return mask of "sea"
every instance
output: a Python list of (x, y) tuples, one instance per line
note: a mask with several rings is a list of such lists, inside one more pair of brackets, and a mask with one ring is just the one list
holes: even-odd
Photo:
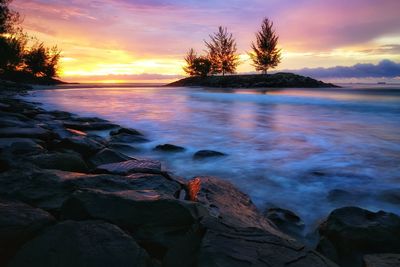
[[(374, 211), (383, 210), (400, 214), (400, 85), (368, 84), (341, 84), (342, 88), (304, 89), (289, 88), (285, 89), (272, 88), (248, 89), (177, 88), (152, 85), (118, 84), (81, 84), (52, 87), (31, 91), (24, 99), (41, 103), (44, 109), (69, 111), (81, 116), (94, 116), (106, 119), (112, 122), (141, 131), (151, 140), (147, 143), (133, 144), (139, 150), (129, 156), (162, 160), (163, 167), (179, 176), (188, 179), (198, 176), (216, 176), (231, 182), (248, 195), (261, 211), (270, 207), (278, 207), (294, 211), (305, 221), (308, 231), (314, 229), (333, 209), (345, 206), (357, 206)], [(193, 155), (196, 151), (205, 149), (227, 153), (226, 157), (193, 160)], [(155, 146), (167, 143), (186, 147), (186, 152), (172, 154), (153, 151)], [(95, 132), (106, 137), (108, 132)]]

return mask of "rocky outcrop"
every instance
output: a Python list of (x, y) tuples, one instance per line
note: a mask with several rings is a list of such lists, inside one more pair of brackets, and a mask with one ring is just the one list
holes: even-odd
[(49, 228), (39, 236), (25, 244), (10, 262), (9, 267), (41, 267), (46, 266), (73, 267), (82, 267), (137, 266), (139, 267), (152, 266), (150, 259), (146, 252), (128, 235), (116, 226), (105, 222), (97, 221), (87, 221), (81, 222), (65, 221)]
[(131, 158), (119, 152), (115, 151), (111, 149), (106, 148), (100, 151), (90, 158), (90, 162), (93, 166), (97, 166), (112, 163), (120, 162), (129, 160)]
[(0, 199), (0, 266), (6, 266), (6, 264), (21, 246), (39, 233), (43, 229), (51, 224), (55, 223), (55, 219), (48, 213), (42, 210), (30, 206), (20, 202)]
[(299, 216), (292, 211), (280, 208), (268, 208), (263, 213), (266, 218), (271, 221), (277, 226), (279, 230), (297, 239), (301, 240), (303, 231), (305, 227), (304, 223)]
[(125, 175), (133, 173), (145, 173), (160, 174), (162, 173), (161, 168), (161, 163), (157, 161), (144, 159), (132, 159), (126, 161), (120, 162), (101, 165), (96, 168), (95, 172), (100, 173), (107, 173), (114, 174)]
[(198, 151), (193, 155), (193, 159), (198, 160), (214, 157), (220, 157), (227, 156), (227, 155), (221, 152), (210, 150), (201, 150), (199, 151)]
[(42, 168), (47, 169), (56, 169), (65, 171), (80, 172), (88, 172), (89, 170), (87, 165), (83, 159), (80, 154), (72, 152), (65, 153), (57, 152), (47, 153), (37, 154), (29, 157), (29, 160), (36, 165)]
[(362, 266), (362, 258), (364, 254), (379, 253), (400, 253), (400, 217), (392, 213), (388, 213), (383, 211), (376, 212), (376, 213), (356, 207), (345, 207), (333, 211), (329, 216), (325, 222), (320, 225), (319, 230), (321, 237), (318, 247), (318, 250), (327, 257), (338, 263), (341, 266), (345, 266), (353, 267)]
[(307, 77), (290, 73), (278, 73), (274, 74), (265, 74), (243, 75), (212, 76), (206, 77), (188, 77), (166, 85), (166, 86), (177, 87), (199, 86), (210, 87), (249, 88), (264, 88), (273, 87), (307, 88), (339, 87), (338, 86), (320, 81)]
[(365, 255), (364, 258), (364, 267), (396, 267), (400, 266), (400, 254), (372, 254), (370, 255)]

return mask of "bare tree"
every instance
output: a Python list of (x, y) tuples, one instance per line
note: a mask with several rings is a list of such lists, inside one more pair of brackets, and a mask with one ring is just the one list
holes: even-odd
[(260, 31), (256, 33), (256, 43), (253, 42), (251, 46), (253, 51), (249, 53), (249, 55), (253, 61), (253, 65), (257, 71), (262, 71), (263, 74), (266, 74), (268, 69), (277, 67), (281, 60), (281, 50), (277, 48), (278, 41), (278, 37), (273, 29), (273, 22), (266, 18), (263, 21)]
[(208, 50), (208, 57), (211, 62), (211, 71), (213, 74), (222, 73), (223, 76), (227, 73), (235, 73), (237, 67), (239, 63), (238, 59), (236, 43), (231, 33), (228, 34), (227, 29), (220, 26), (217, 32), (210, 36), (211, 40), (210, 42), (204, 41)]

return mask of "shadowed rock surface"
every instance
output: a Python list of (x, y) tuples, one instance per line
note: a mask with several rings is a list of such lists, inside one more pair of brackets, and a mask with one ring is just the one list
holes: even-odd
[(65, 171), (80, 172), (88, 172), (88, 167), (83, 159), (80, 154), (71, 152), (67, 153), (54, 152), (52, 153), (40, 154), (29, 157), (29, 160), (36, 165), (42, 168), (47, 169), (56, 169)]
[(365, 267), (396, 267), (400, 266), (400, 254), (374, 254), (370, 255), (365, 255), (364, 257), (364, 261)]
[(163, 144), (161, 145), (157, 145), (154, 149), (154, 150), (164, 152), (172, 152), (174, 153), (181, 152), (185, 151), (185, 148), (180, 146), (178, 146), (171, 144)]
[(327, 257), (338, 263), (341, 266), (345, 266), (353, 267), (362, 266), (362, 258), (364, 254), (381, 253), (400, 253), (400, 217), (392, 213), (381, 211), (375, 213), (356, 207), (344, 207), (333, 211), (329, 216), (325, 222), (320, 225), (319, 230), (321, 237), (318, 247), (318, 250)]
[(46, 266), (71, 267), (100, 267), (119, 266), (123, 267), (128, 266), (152, 266), (149, 258), (146, 252), (141, 248), (137, 244), (132, 238), (116, 226), (105, 222), (97, 221), (87, 221), (83, 222), (65, 221), (49, 228), (42, 234), (29, 242), (19, 251), (10, 263), (8, 267), (42, 267)]
[(133, 173), (146, 173), (161, 174), (161, 163), (157, 161), (153, 160), (146, 160), (132, 159), (126, 161), (114, 163), (106, 164), (98, 166), (95, 171), (99, 173), (103, 172), (107, 173), (125, 175)]
[(8, 261), (23, 244), (35, 236), (44, 228), (56, 222), (55, 219), (48, 213), (42, 210), (30, 206), (20, 202), (0, 199), (0, 266), (5, 266)]
[(280, 208), (270, 208), (265, 210), (263, 214), (267, 219), (271, 221), (277, 226), (279, 230), (297, 239), (302, 239), (302, 232), (304, 229), (305, 225), (299, 216), (292, 211)]
[(214, 157), (220, 157), (227, 156), (227, 155), (221, 152), (210, 150), (201, 150), (199, 151), (198, 151), (193, 155), (193, 159), (198, 160)]
[(93, 166), (97, 166), (105, 164), (120, 162), (129, 160), (131, 158), (119, 152), (115, 151), (111, 149), (106, 148), (100, 151), (92, 157), (90, 158), (90, 162)]

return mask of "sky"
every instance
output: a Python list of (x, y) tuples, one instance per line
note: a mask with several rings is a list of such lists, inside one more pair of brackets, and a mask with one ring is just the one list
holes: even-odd
[[(11, 7), (20, 12), (24, 18), (22, 25), (25, 30), (50, 46), (57, 45), (62, 51), (60, 77), (67, 81), (77, 81), (116, 82), (120, 81), (163, 82), (176, 79), (184, 75), (182, 68), (184, 64), (183, 57), (190, 48), (194, 48), (199, 53), (204, 53), (204, 40), (209, 40), (209, 35), (217, 30), (218, 26), (226, 26), (236, 39), (241, 64), (238, 68), (239, 73), (255, 72), (247, 55), (255, 34), (259, 29), (263, 18), (268, 17), (273, 21), (276, 32), (279, 36), (279, 46), (282, 50), (282, 61), (276, 70), (321, 69), (333, 69), (338, 66), (348, 67), (361, 64), (368, 64), (380, 68), (382, 62), (400, 63), (400, 0), (207, 0), (69, 0), (14, 0)], [(400, 80), (400, 71), (392, 78)], [(377, 76), (371, 72), (371, 77)]]

